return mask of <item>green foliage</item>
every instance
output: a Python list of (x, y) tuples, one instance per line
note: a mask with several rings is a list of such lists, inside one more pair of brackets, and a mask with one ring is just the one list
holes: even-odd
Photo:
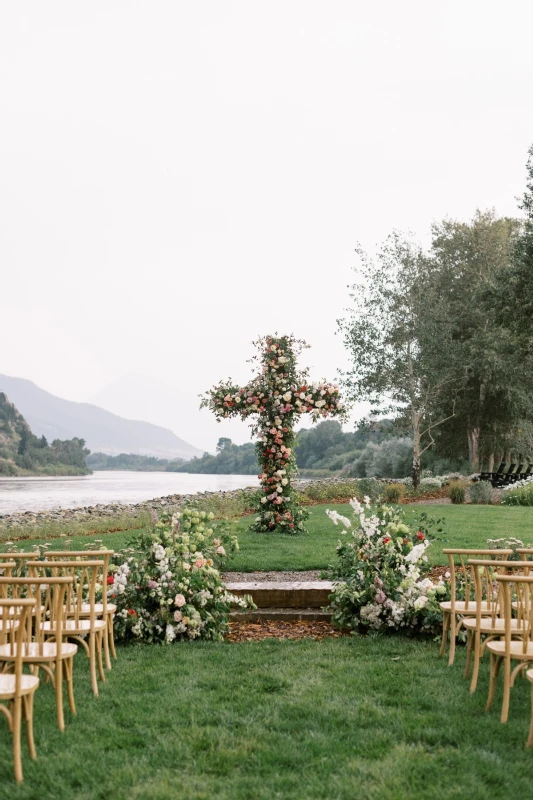
[(400, 503), (401, 499), (405, 495), (406, 489), (405, 484), (394, 483), (392, 484), (387, 484), (384, 488), (383, 492), (383, 496), (384, 502), (396, 504)]
[(109, 590), (110, 598), (116, 603), (115, 630), (118, 639), (169, 643), (175, 640), (200, 638), (220, 640), (227, 629), (228, 617), (232, 604), (246, 609), (250, 604), (248, 599), (236, 598), (225, 590), (218, 568), (229, 553), (238, 549), (237, 540), (225, 523), (213, 523), (213, 514), (203, 511), (191, 504), (175, 514), (163, 514), (159, 520), (155, 517), (153, 527), (140, 533), (120, 555), (114, 557), (112, 584)]
[(338, 564), (330, 572), (336, 582), (332, 598), (333, 621), (341, 627), (359, 631), (375, 630), (437, 633), (443, 622), (438, 600), (446, 599), (447, 588), (441, 577), (436, 585), (424, 576), (428, 568), (425, 552), (429, 544), (425, 533), (406, 524), (403, 513), (393, 508), (382, 506), (371, 510), (368, 504), (362, 505), (352, 501), (354, 516), (352, 522), (334, 511), (325, 511), (335, 524), (341, 523), (345, 529), (337, 547)]
[(128, 454), (122, 453), (116, 456), (113, 456), (102, 453), (92, 453), (86, 457), (87, 466), (94, 470), (102, 471), (109, 470), (155, 471), (172, 471), (172, 467), (180, 465), (184, 463), (184, 459), (180, 458), (171, 460), (136, 454)]
[[(27, 423), (4, 393), (0, 393), (0, 474), (5, 475), (30, 474), (86, 474), (90, 473), (85, 461), (89, 453), (83, 439), (75, 438), (63, 441), (56, 439), (49, 446), (45, 437), (37, 437), (31, 431)], [(10, 464), (1, 463), (2, 459)]]
[(449, 484), (448, 491), (448, 496), (450, 497), (452, 504), (462, 504), (465, 502), (466, 490), (466, 486), (464, 482), (458, 481), (453, 481)]
[(493, 493), (492, 486), (489, 481), (479, 481), (470, 485), (469, 490), (470, 500), (472, 504), (492, 504), (492, 497)]
[(258, 473), (259, 468), (255, 445), (251, 443), (246, 443), (242, 445), (234, 445), (230, 438), (220, 438), (217, 447), (217, 455), (206, 453), (200, 458), (196, 457), (185, 463), (168, 466), (166, 471), (173, 472), (183, 472), (197, 474), (230, 474), (253, 475)]
[(533, 481), (530, 480), (524, 485), (504, 491), (502, 495), (501, 502), (502, 505), (513, 506), (533, 506)]

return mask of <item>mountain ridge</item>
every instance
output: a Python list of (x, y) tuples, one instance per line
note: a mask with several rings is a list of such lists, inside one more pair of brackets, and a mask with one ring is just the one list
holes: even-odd
[(75, 437), (83, 438), (91, 451), (117, 455), (125, 452), (167, 458), (182, 458), (189, 459), (195, 456), (201, 456), (203, 452), (176, 435), (170, 429), (140, 420), (127, 419), (93, 404), (66, 400), (42, 389), (29, 379), (0, 374), (0, 392), (5, 392), (23, 416), (35, 434), (50, 439), (69, 439)]

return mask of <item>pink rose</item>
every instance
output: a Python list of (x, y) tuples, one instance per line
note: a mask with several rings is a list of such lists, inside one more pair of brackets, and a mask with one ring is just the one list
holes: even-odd
[(224, 556), (226, 555), (226, 552), (223, 546), (219, 546), (216, 551), (217, 553), (218, 554)]
[(198, 558), (194, 563), (195, 566), (200, 569), (200, 568), (204, 567), (207, 563), (206, 559), (202, 558)]
[(177, 609), (174, 613), (174, 619), (176, 622), (180, 622), (182, 619), (182, 612), (178, 610)]
[(183, 594), (177, 594), (174, 599), (174, 604), (178, 607), (182, 607), (186, 604), (186, 600)]

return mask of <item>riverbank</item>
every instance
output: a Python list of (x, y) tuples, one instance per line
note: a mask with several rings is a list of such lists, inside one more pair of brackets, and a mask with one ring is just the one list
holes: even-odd
[[(131, 527), (142, 526), (148, 522), (152, 514), (167, 510), (176, 511), (188, 502), (196, 502), (209, 509), (218, 516), (239, 516), (245, 513), (250, 513), (254, 506), (253, 496), (257, 491), (257, 485), (241, 488), (219, 491), (203, 491), (191, 493), (175, 493), (135, 503), (106, 503), (73, 508), (61, 508), (21, 511), (9, 514), (0, 515), (0, 532), (12, 529), (45, 527), (60, 525), (89, 526), (94, 530), (105, 530), (106, 525), (117, 528), (127, 524)], [(301, 481), (295, 484), (295, 489), (302, 494), (302, 501), (309, 505), (322, 501), (346, 500), (358, 493), (357, 480), (328, 479)]]

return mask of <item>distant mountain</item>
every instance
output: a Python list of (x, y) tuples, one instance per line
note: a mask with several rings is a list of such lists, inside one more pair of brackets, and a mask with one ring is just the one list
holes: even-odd
[(190, 459), (196, 456), (202, 456), (203, 452), (176, 436), (171, 430), (150, 423), (123, 418), (92, 404), (73, 402), (59, 398), (43, 390), (29, 380), (7, 376), (0, 374), (0, 392), (5, 392), (26, 420), (35, 434), (39, 436), (44, 435), (48, 440), (59, 439), (83, 438), (91, 451), (115, 455), (130, 453), (173, 459), (178, 458)]

